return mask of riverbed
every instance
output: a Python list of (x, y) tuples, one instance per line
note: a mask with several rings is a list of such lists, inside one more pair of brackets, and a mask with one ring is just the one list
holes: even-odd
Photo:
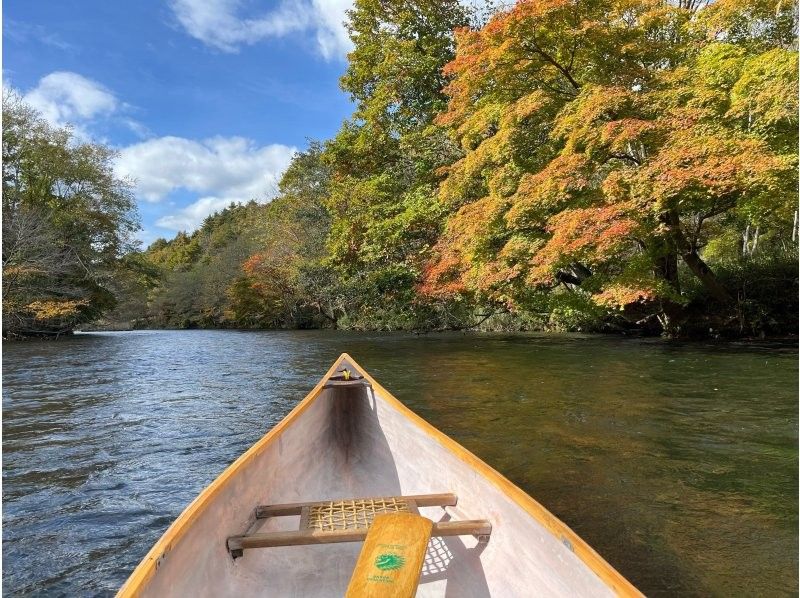
[(182, 509), (232, 461), (279, 421), (313, 386), (339, 354), (346, 350), (405, 404), (512, 480), (570, 526), (648, 596), (797, 595), (798, 582), (798, 352), (795, 344), (694, 344), (600, 336), (451, 334), (413, 335), (327, 332), (145, 331), (80, 334), (59, 341), (3, 343), (3, 593), (8, 596), (111, 595)]

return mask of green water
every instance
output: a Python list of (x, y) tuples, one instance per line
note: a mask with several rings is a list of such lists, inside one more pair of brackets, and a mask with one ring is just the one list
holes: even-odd
[(237, 456), (288, 412), (343, 350), (351, 354), (404, 403), (515, 482), (575, 530), (625, 576), (650, 596), (788, 596), (798, 594), (798, 359), (794, 345), (701, 345), (602, 337), (521, 335), (392, 335), (321, 332), (263, 332), (186, 331), (83, 335), (61, 342), (4, 345), (3, 431), (4, 465), (4, 591), (10, 595), (112, 593), (182, 508)]

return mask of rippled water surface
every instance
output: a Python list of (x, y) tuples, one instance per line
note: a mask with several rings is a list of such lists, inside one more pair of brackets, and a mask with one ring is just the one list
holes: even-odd
[(173, 519), (222, 470), (284, 416), (315, 383), (341, 351), (347, 351), (407, 405), (510, 478), (561, 518), (643, 591), (652, 596), (796, 596), (798, 555), (797, 350), (789, 345), (678, 345), (652, 340), (567, 336), (430, 335), (426, 336), (296, 332), (159, 331), (78, 335), (61, 341), (3, 344), (3, 588), (5, 596), (111, 595)]

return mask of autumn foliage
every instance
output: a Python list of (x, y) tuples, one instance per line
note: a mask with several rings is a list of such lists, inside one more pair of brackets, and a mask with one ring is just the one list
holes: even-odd
[(346, 23), (354, 45), (341, 84), (355, 108), (334, 137), (297, 154), (281, 183), (280, 196), (268, 206), (235, 206), (209, 219), (199, 231), (148, 251), (165, 271), (165, 285), (154, 294), (158, 322), (223, 326), (330, 326), (363, 329), (449, 329), (488, 325), (507, 328), (606, 329), (633, 328), (676, 334), (722, 328), (737, 334), (780, 333), (796, 314), (798, 98), (795, 2), (782, 0), (677, 0), (522, 0), (481, 14), (454, 0), (356, 0)]
[(439, 199), (453, 208), (418, 290), (429, 297), (449, 297), (456, 293), (491, 302), (514, 303), (531, 291), (582, 293), (601, 306), (622, 309), (638, 303), (670, 327), (677, 322), (669, 320), (688, 299), (681, 294), (681, 279), (692, 275), (713, 299), (723, 304), (734, 300), (703, 258), (704, 248), (732, 228), (756, 227), (778, 244), (788, 242), (797, 198), (797, 58), (790, 24), (795, 6), (779, 2), (721, 1), (706, 7), (649, 1), (528, 0), (496, 15), (484, 28), (458, 30), (456, 57), (443, 70), (450, 77), (448, 109), (436, 118), (463, 150), (462, 158), (440, 170)]

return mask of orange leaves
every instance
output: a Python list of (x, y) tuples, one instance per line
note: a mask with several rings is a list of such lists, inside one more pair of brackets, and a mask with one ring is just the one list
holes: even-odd
[(585, 155), (569, 153), (557, 156), (543, 169), (536, 173), (524, 175), (513, 198), (513, 204), (506, 216), (509, 225), (515, 228), (523, 228), (540, 224), (543, 217), (566, 205), (579, 194), (587, 190), (591, 184), (592, 166)]
[(529, 276), (529, 281), (535, 284), (552, 282), (555, 269), (571, 261), (582, 261), (589, 264), (610, 260), (631, 243), (631, 236), (637, 229), (638, 223), (619, 206), (607, 205), (601, 207), (570, 209), (558, 213), (548, 221), (548, 228), (552, 235), (543, 248), (537, 252), (532, 261), (533, 267)]
[[(448, 128), (465, 155), (444, 171), (439, 196), (456, 210), (437, 246), (439, 258), (426, 273), (429, 289), (446, 280), (448, 291), (478, 293), (491, 298), (506, 292), (528, 293), (521, 281), (534, 285), (551, 284), (558, 270), (582, 272), (575, 280), (601, 306), (620, 307), (668, 296), (679, 286), (663, 272), (664, 251), (677, 261), (676, 250), (664, 241), (663, 212), (671, 211), (679, 229), (699, 252), (719, 227), (724, 213), (754, 222), (777, 211), (792, 213), (796, 204), (797, 92), (796, 53), (779, 44), (771, 49), (750, 42), (759, 35), (761, 44), (779, 39), (788, 10), (774, 0), (719, 0), (708, 7), (708, 18), (725, 21), (725, 41), (703, 42), (686, 23), (702, 23), (705, 18), (685, 3), (675, 5), (655, 0), (521, 0), (511, 9), (497, 14), (481, 31), (459, 31), (456, 57), (448, 66), (450, 107), (436, 122)], [(738, 8), (763, 20), (764, 30), (736, 16)]]
[(655, 110), (650, 104), (651, 96), (642, 92), (615, 86), (586, 85), (578, 97), (559, 113), (552, 132), (553, 138), (563, 142), (566, 150), (585, 153), (601, 162), (613, 158), (634, 162), (640, 161), (642, 145), (652, 141), (654, 133), (660, 130)]
[(536, 115), (544, 109), (552, 104), (552, 101), (543, 90), (535, 90), (517, 99), (506, 111), (505, 118), (509, 120), (513, 119), (514, 121), (519, 122)]
[(713, 135), (697, 135), (695, 131), (675, 132), (670, 141), (662, 150), (638, 175), (640, 193), (645, 193), (663, 204), (678, 201), (692, 201), (700, 207), (715, 200), (747, 195), (769, 185), (783, 165), (782, 161), (768, 151), (765, 144), (759, 140), (727, 138)]
[(434, 249), (435, 256), (424, 268), (422, 282), (418, 289), (421, 294), (439, 298), (452, 298), (476, 288), (476, 265), (491, 262), (494, 254), (493, 246), (497, 235), (502, 235), (502, 215), (505, 210), (505, 202), (492, 197), (485, 197), (477, 201), (463, 206), (450, 218), (446, 231)]
[(250, 276), (254, 276), (258, 271), (261, 267), (266, 257), (263, 253), (256, 253), (248, 258), (243, 264), (242, 267), (245, 273)]
[(461, 259), (453, 252), (443, 248), (442, 253), (437, 256), (424, 267), (421, 281), (416, 290), (422, 296), (439, 299), (454, 299), (466, 292), (467, 288), (463, 280), (463, 269)]
[[(651, 133), (657, 132), (660, 128), (658, 124), (652, 120), (647, 120), (639, 118), (624, 118), (619, 120), (608, 122), (602, 129), (600, 135), (600, 139), (606, 146), (609, 151), (615, 154), (621, 155), (631, 151), (631, 147), (636, 143), (643, 143)], [(631, 159), (638, 158), (634, 154)]]
[(593, 296), (593, 299), (598, 305), (620, 309), (632, 304), (639, 302), (644, 303), (652, 301), (657, 298), (657, 290), (652, 286), (635, 286), (627, 284), (610, 284), (600, 293)]

